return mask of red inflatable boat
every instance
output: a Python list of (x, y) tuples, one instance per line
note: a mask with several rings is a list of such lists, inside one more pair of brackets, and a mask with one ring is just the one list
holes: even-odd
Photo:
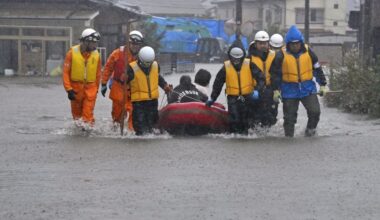
[(205, 103), (197, 102), (188, 102), (186, 103), (173, 103), (166, 106), (159, 111), (159, 115), (158, 128), (168, 131), (170, 134), (179, 135), (203, 135), (209, 133), (225, 133), (228, 129), (228, 113), (225, 109), (223, 105), (216, 103), (211, 107), (205, 106)]

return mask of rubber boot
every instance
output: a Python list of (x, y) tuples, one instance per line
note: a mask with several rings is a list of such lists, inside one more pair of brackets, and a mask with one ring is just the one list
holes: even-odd
[(285, 136), (288, 137), (294, 137), (294, 125), (292, 126), (284, 126)]
[(312, 137), (316, 135), (316, 129), (312, 129), (308, 128), (305, 130), (305, 137)]

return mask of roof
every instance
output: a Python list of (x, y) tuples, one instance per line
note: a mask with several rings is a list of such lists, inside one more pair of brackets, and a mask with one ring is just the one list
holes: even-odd
[(153, 15), (185, 15), (192, 16), (201, 15), (205, 14), (205, 9), (202, 5), (200, 0), (162, 0), (158, 1), (148, 0), (114, 0), (115, 4), (123, 5), (127, 5), (131, 6), (133, 5), (139, 7), (144, 12)]
[[(232, 3), (236, 3), (236, 0), (210, 0), (211, 2), (209, 3), (216, 4), (221, 3), (225, 3), (229, 2)], [(258, 0), (242, 0), (242, 3), (247, 2), (254, 2)]]
[(75, 10), (62, 8), (52, 9), (48, 10), (40, 5), (36, 5), (37, 7), (30, 8), (26, 11), (24, 7), (0, 7), (0, 18), (13, 19), (62, 19), (83, 20), (87, 20), (95, 18), (99, 14), (99, 10), (85, 9), (81, 9)]
[[(106, 6), (115, 7), (130, 13), (137, 15), (144, 15), (139, 6), (116, 0), (88, 0), (84, 1), (66, 0), (13, 0), (0, 3), (0, 18), (18, 18), (41, 19), (80, 19), (87, 20), (96, 17), (101, 9), (101, 6)], [(88, 4), (92, 2), (96, 4)], [(28, 7), (28, 11), (24, 9)]]
[(113, 6), (138, 15), (146, 15), (145, 13), (141, 11), (141, 9), (138, 5), (134, 4), (130, 4), (131, 1), (127, 0), (129, 1), (123, 0), (125, 1), (119, 0), (88, 0), (95, 3), (96, 3), (100, 5), (104, 5)]

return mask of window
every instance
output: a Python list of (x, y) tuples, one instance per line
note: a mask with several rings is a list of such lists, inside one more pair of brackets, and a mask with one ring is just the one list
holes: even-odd
[(47, 29), (47, 36), (69, 36), (69, 30), (67, 29)]
[(268, 26), (272, 24), (272, 11), (270, 10), (266, 10), (265, 17), (265, 22), (266, 22)]
[[(321, 9), (311, 8), (309, 14), (309, 18), (310, 24), (323, 24), (324, 22), (324, 9)], [(304, 8), (297, 8), (296, 11), (296, 24), (304, 24), (305, 18), (305, 13)]]
[(38, 28), (25, 28), (22, 30), (22, 34), (26, 36), (44, 36), (44, 29)]
[(333, 26), (338, 26), (338, 22), (336, 21), (334, 21), (333, 24)]
[(0, 35), (17, 35), (19, 34), (19, 30), (18, 28), (4, 27), (0, 27)]
[(334, 9), (338, 9), (339, 8), (339, 4), (334, 4)]
[(275, 19), (274, 23), (277, 24), (281, 24), (282, 22), (283, 15), (282, 14), (282, 9), (280, 8), (276, 8), (275, 11)]

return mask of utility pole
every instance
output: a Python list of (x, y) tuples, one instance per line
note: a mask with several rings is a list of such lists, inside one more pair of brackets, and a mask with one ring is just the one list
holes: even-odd
[(242, 16), (242, 0), (236, 0), (236, 39), (240, 39), (241, 32)]
[(359, 30), (360, 28), (360, 33), (359, 38), (360, 36), (359, 47), (359, 53), (360, 63), (363, 68), (364, 66), (365, 58), (364, 54), (365, 46), (366, 22), (365, 8), (366, 1), (364, 0), (360, 0), (360, 23)]
[(305, 20), (304, 33), (305, 43), (309, 43), (309, 21), (310, 5), (310, 0), (305, 0)]
[(366, 0), (364, 6), (365, 22), (365, 26), (364, 45), (364, 52), (365, 50), (364, 57), (364, 65), (366, 66), (372, 62), (373, 56), (373, 30), (373, 25), (372, 14), (373, 10), (374, 2), (373, 0)]

